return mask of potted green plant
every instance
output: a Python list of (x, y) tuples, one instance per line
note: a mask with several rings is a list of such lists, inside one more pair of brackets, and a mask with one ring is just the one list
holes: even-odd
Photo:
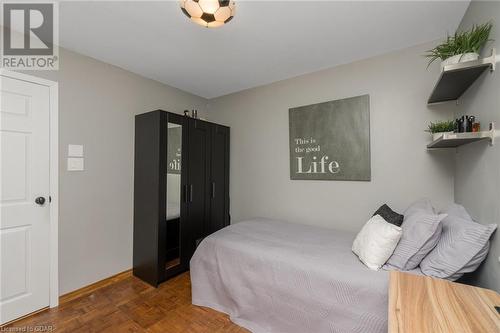
[(444, 121), (430, 122), (426, 131), (432, 134), (434, 140), (438, 139), (440, 137), (445, 133), (447, 133), (454, 132), (455, 128), (455, 122), (454, 120), (450, 120), (448, 121)]
[(430, 58), (428, 66), (436, 60), (441, 58), (441, 68), (447, 65), (479, 59), (479, 53), (485, 44), (490, 41), (489, 35), (493, 26), (491, 22), (480, 25), (474, 25), (469, 31), (457, 32), (452, 36), (447, 36), (446, 41), (432, 49), (427, 51), (426, 57)]

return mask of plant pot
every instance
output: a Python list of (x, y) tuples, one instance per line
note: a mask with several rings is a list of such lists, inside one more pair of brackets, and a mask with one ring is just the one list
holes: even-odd
[(449, 133), (453, 133), (453, 131), (448, 131), (450, 132), (442, 132), (432, 133), (432, 137), (433, 141), (438, 139), (444, 135), (445, 134)]
[(476, 60), (480, 57), (478, 53), (470, 52), (471, 53), (466, 53), (460, 54), (450, 57), (446, 59), (441, 62), (441, 69), (448, 65), (464, 62)]

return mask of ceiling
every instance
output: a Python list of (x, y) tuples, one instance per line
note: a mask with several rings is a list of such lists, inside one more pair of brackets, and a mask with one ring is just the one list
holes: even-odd
[(189, 21), (180, 10), (177, 1), (93, 2), (60, 2), (60, 44), (64, 47), (206, 98), (211, 98), (350, 62), (444, 37), (446, 33), (455, 30), (464, 14), (469, 2), (445, 1), (356, 2), (312, 1), (237, 1), (237, 10), (234, 19), (225, 26), (214, 29), (204, 28)]

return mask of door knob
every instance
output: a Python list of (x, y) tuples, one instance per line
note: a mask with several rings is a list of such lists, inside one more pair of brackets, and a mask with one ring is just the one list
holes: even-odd
[(35, 203), (39, 205), (44, 205), (44, 204), (46, 200), (44, 197), (38, 197), (35, 199)]

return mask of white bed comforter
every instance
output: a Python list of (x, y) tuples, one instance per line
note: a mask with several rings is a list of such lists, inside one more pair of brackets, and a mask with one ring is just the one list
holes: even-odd
[(309, 226), (260, 219), (238, 223), (225, 228), (209, 236), (200, 244), (191, 261), (192, 302), (196, 305), (205, 306), (229, 314), (232, 321), (254, 332), (313, 333), (329, 332), (336, 333), (354, 333), (387, 332), (388, 275), (386, 271), (372, 271), (365, 267), (350, 250), (355, 234)]

